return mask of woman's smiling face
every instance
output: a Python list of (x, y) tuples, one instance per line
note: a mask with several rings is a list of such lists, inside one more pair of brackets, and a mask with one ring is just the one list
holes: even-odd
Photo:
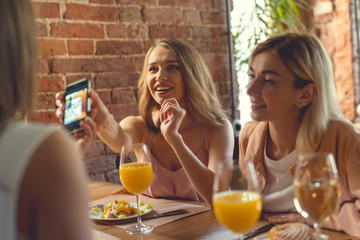
[(185, 94), (185, 89), (181, 71), (180, 69), (180, 65), (175, 55), (171, 50), (164, 47), (156, 47), (151, 53), (148, 60), (147, 85), (150, 92), (152, 96), (157, 103), (161, 105), (165, 99), (175, 98), (178, 102), (182, 99)]
[(259, 121), (268, 121), (273, 122), (292, 121), (300, 119), (300, 110), (296, 105), (299, 100), (302, 91), (294, 87), (295, 76), (285, 65), (276, 51), (269, 50), (257, 54), (251, 64), (249, 71), (249, 76), (250, 80), (247, 92), (250, 97), (251, 105), (251, 115), (254, 120)]

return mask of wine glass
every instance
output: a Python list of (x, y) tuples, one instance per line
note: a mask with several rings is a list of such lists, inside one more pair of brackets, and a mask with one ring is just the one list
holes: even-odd
[(127, 233), (132, 234), (145, 234), (150, 232), (154, 229), (152, 226), (144, 225), (141, 220), (140, 200), (140, 196), (149, 186), (152, 180), (152, 173), (153, 175), (152, 166), (147, 147), (145, 144), (138, 143), (140, 144), (133, 144), (130, 146), (124, 146), (121, 153), (119, 171), (120, 179), (122, 184), (126, 189), (128, 191), (136, 196), (137, 212), (137, 225), (127, 228)]
[(243, 234), (251, 228), (258, 220), (261, 214), (262, 206), (262, 200), (254, 166), (252, 162), (238, 164), (230, 162), (224, 162), (217, 165), (215, 173), (213, 193), (213, 205), (215, 216), (220, 223), (228, 229), (235, 233), (237, 239), (243, 239)]
[(339, 194), (339, 188), (338, 173), (335, 161), (332, 154), (323, 152), (314, 152), (316, 153), (300, 154), (297, 161), (294, 183), (294, 203), (297, 210), (302, 216), (312, 222), (315, 230), (314, 235), (315, 239), (328, 239), (327, 235), (321, 233), (320, 227), (323, 222), (328, 219), (335, 210), (338, 204)]

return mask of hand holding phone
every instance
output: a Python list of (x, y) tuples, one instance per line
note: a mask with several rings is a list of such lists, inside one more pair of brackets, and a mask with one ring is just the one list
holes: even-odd
[(91, 82), (85, 78), (70, 84), (66, 87), (65, 94), (65, 106), (63, 115), (64, 117), (63, 122), (64, 126), (69, 132), (74, 133), (82, 130), (79, 124), (82, 121), (88, 116), (90, 115), (91, 103), (89, 95), (89, 91), (91, 87)]

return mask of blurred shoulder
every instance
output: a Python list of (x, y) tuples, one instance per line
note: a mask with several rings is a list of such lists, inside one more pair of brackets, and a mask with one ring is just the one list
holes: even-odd
[(360, 144), (360, 129), (347, 119), (343, 117), (339, 116), (334, 116), (329, 122), (328, 126), (326, 130), (326, 135), (332, 134), (336, 134), (336, 138), (349, 138)]
[(208, 126), (207, 129), (207, 136), (212, 137), (216, 137), (220, 135), (229, 135), (233, 134), (233, 128), (231, 122), (226, 118), (222, 118), (218, 120), (219, 125), (213, 126)]

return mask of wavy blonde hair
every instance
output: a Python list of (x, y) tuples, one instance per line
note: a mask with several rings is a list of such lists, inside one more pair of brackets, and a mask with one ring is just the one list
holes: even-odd
[(35, 20), (31, 3), (27, 0), (1, 0), (0, 3), (0, 130), (1, 132), (9, 120), (18, 114), (22, 116), (33, 109), (34, 100), (37, 53), (36, 49)]
[(160, 105), (153, 99), (147, 85), (148, 62), (151, 52), (157, 47), (163, 47), (172, 51), (179, 62), (180, 68), (184, 83), (186, 95), (185, 99), (187, 106), (187, 113), (198, 122), (208, 125), (220, 125), (219, 120), (221, 118), (226, 118), (226, 115), (223, 110), (217, 94), (214, 82), (208, 69), (199, 52), (189, 43), (183, 40), (168, 38), (160, 41), (149, 49), (145, 57), (143, 68), (138, 84), (140, 94), (139, 107), (140, 114), (147, 124), (150, 130), (157, 132), (159, 131), (154, 122), (152, 117), (152, 113), (160, 109)]
[(316, 93), (312, 101), (309, 105), (302, 109), (302, 121), (298, 133), (296, 143), (296, 149), (298, 153), (310, 152), (315, 151), (331, 118), (341, 113), (337, 97), (335, 85), (333, 77), (333, 70), (331, 61), (325, 49), (317, 37), (309, 33), (287, 33), (280, 35), (271, 37), (257, 46), (253, 52), (250, 59), (250, 63), (254, 60), (255, 56), (260, 53), (265, 51), (274, 50), (278, 53), (283, 62), (287, 67), (295, 76), (294, 86), (299, 89), (310, 83), (316, 84)]

